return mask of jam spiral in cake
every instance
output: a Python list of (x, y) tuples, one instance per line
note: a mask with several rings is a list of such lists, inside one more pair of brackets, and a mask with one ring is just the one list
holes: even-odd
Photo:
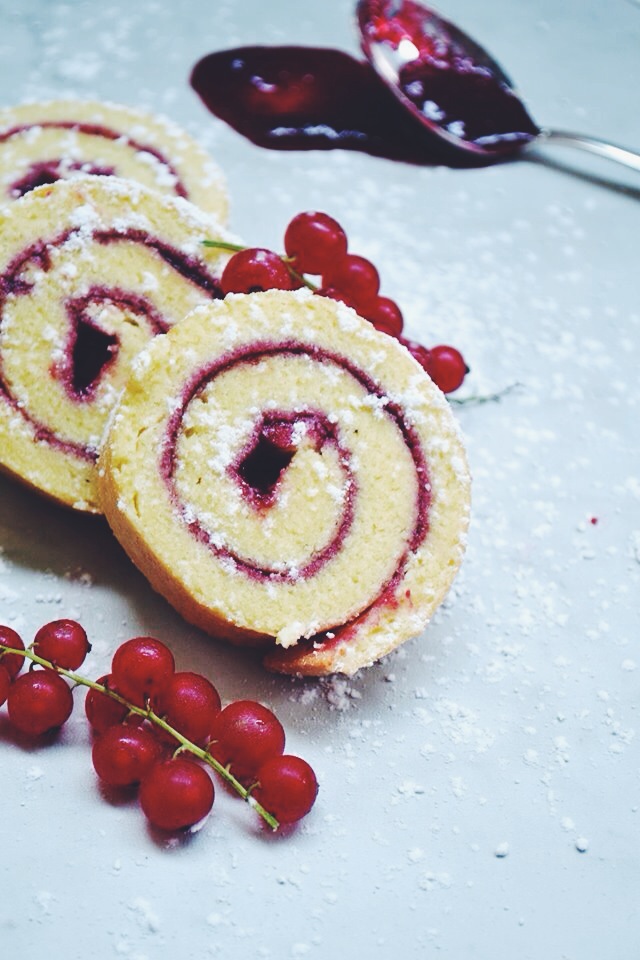
[(125, 383), (132, 360), (151, 337), (166, 330), (196, 306), (220, 295), (216, 277), (221, 266), (220, 254), (203, 247), (202, 238), (223, 236), (215, 220), (187, 201), (170, 198), (132, 182), (112, 177), (89, 176), (36, 188), (0, 213), (0, 467), (64, 504), (86, 511), (100, 512), (94, 475), (98, 446), (114, 401)]
[(401, 344), (370, 326), (346, 306), (305, 291), (232, 295), (196, 309), (180, 324), (148, 345), (137, 359), (108, 431), (99, 464), (101, 503), (116, 536), (151, 583), (188, 620), (212, 634), (237, 642), (268, 645), (265, 663), (274, 670), (311, 675), (355, 672), (421, 631), (450, 586), (462, 556), (468, 516), (469, 482), (464, 450), (446, 400)]
[(227, 211), (227, 195), (221, 171), (196, 141), (170, 121), (120, 105), (80, 100), (61, 100), (41, 103), (28, 103), (12, 108), (0, 109), (0, 204), (11, 202), (41, 185), (86, 174), (113, 175), (133, 180), (153, 189), (189, 200), (225, 222)]

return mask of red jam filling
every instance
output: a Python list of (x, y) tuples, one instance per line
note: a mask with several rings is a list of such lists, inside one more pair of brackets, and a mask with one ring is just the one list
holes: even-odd
[[(133, 151), (151, 155), (168, 170), (174, 180), (173, 189), (177, 196), (188, 198), (187, 191), (169, 160), (156, 148), (127, 136), (121, 132), (101, 125), (75, 121), (44, 121), (21, 124), (0, 133), (0, 143), (35, 128), (45, 128), (77, 131), (79, 133), (112, 141), (124, 140)], [(60, 170), (65, 161), (61, 158), (53, 158), (33, 166), (26, 176), (9, 185), (8, 194), (12, 197), (20, 196), (39, 185), (53, 182), (60, 178), (56, 175), (51, 179), (52, 174)], [(96, 166), (72, 163), (70, 168), (89, 173), (112, 174), (116, 172), (114, 168), (101, 168)]]
[(270, 505), (275, 498), (278, 484), (283, 474), (292, 461), (295, 453), (295, 448), (275, 442), (267, 435), (261, 432), (235, 471), (244, 486), (246, 499), (250, 502), (255, 502), (261, 506)]
[[(140, 294), (105, 285), (92, 287), (84, 296), (69, 299), (65, 305), (69, 323), (64, 356), (61, 362), (52, 365), (50, 373), (61, 380), (69, 396), (76, 402), (86, 402), (92, 399), (101, 378), (116, 360), (119, 346), (119, 337), (102, 328), (95, 317), (101, 305), (111, 304), (136, 317), (152, 336), (167, 329), (168, 325), (152, 303)], [(108, 230), (96, 232), (92, 237), (93, 241), (103, 245), (115, 243), (136, 243), (144, 245), (187, 281), (214, 298), (222, 296), (217, 280), (196, 257), (189, 256), (157, 237), (138, 229), (124, 231)], [(0, 332), (2, 328), (4, 307), (7, 298), (28, 295), (36, 284), (29, 274), (35, 269), (45, 273), (52, 268), (51, 250), (61, 246), (76, 231), (70, 230), (49, 241), (41, 241), (17, 253), (0, 277)], [(12, 390), (4, 374), (0, 354), (0, 395), (31, 428), (37, 441), (44, 442), (65, 453), (90, 462), (96, 461), (97, 452), (94, 448), (66, 440), (32, 416)]]
[(102, 329), (96, 322), (80, 314), (74, 317), (75, 322), (72, 327), (71, 342), (67, 349), (67, 357), (70, 361), (71, 376), (65, 379), (65, 385), (74, 399), (88, 399), (92, 397), (102, 375), (107, 367), (116, 360), (119, 344), (119, 337)]
[(245, 448), (241, 452), (236, 462), (228, 470), (239, 484), (248, 503), (258, 509), (271, 506), (277, 497), (279, 483), (296, 453), (300, 428), (315, 450), (320, 451), (326, 442), (338, 446), (337, 428), (321, 412), (311, 411), (282, 412), (268, 411), (258, 424)]
[[(176, 448), (185, 412), (192, 401), (220, 374), (241, 364), (253, 364), (264, 358), (276, 356), (307, 356), (316, 362), (337, 366), (350, 375), (374, 397), (385, 397), (383, 389), (348, 358), (314, 346), (288, 341), (279, 343), (259, 342), (227, 354), (211, 365), (200, 370), (186, 386), (179, 406), (168, 421), (159, 466), (173, 504), (194, 537), (206, 545), (216, 556), (233, 562), (238, 572), (257, 580), (292, 581), (311, 577), (338, 553), (352, 524), (358, 488), (348, 449), (341, 447), (338, 428), (322, 413), (311, 411), (284, 413), (270, 411), (259, 423), (248, 446), (243, 449), (231, 469), (239, 475), (240, 482), (251, 488), (249, 496), (254, 502), (265, 496), (269, 504), (282, 474), (291, 461), (286, 459), (291, 441), (291, 430), (299, 419), (316, 431), (314, 443), (336, 442), (345, 476), (346, 497), (336, 531), (326, 546), (316, 554), (293, 576), (278, 569), (255, 564), (250, 558), (242, 557), (227, 546), (213, 541), (205, 527), (182, 500), (176, 486)], [(400, 431), (409, 450), (415, 467), (417, 495), (414, 525), (404, 551), (393, 573), (369, 608), (391, 593), (402, 577), (409, 555), (417, 549), (427, 535), (430, 498), (427, 466), (418, 434), (408, 422), (399, 404), (388, 402), (384, 406), (384, 415), (390, 418)], [(250, 483), (242, 472), (249, 473)], [(271, 444), (268, 454), (265, 443)], [(273, 455), (274, 446), (279, 452)]]
[(126, 311), (131, 323), (137, 322), (148, 329), (152, 335), (166, 331), (167, 326), (162, 317), (146, 298), (122, 289), (94, 285), (84, 296), (67, 300), (65, 307), (70, 321), (64, 361), (52, 367), (52, 375), (61, 379), (70, 397), (77, 401), (87, 401), (92, 399), (103, 375), (116, 360), (120, 344), (119, 337), (103, 328), (98, 318), (101, 309), (108, 303)]
[(63, 178), (68, 170), (90, 175), (111, 176), (115, 174), (115, 167), (100, 166), (90, 163), (81, 163), (77, 162), (66, 164), (60, 159), (51, 160), (33, 163), (24, 175), (9, 184), (8, 191), (10, 196), (17, 199), (30, 192), (37, 187), (53, 183)]

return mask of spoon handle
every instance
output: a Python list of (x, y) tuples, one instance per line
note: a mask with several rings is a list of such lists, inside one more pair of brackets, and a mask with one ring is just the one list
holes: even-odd
[(543, 129), (540, 134), (533, 143), (575, 147), (608, 159), (640, 172), (640, 154), (622, 147), (594, 137), (557, 130)]

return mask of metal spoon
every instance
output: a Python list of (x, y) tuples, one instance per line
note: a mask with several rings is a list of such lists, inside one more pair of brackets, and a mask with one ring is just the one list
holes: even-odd
[(594, 137), (539, 127), (528, 114), (511, 81), (497, 62), (479, 45), (454, 25), (414, 0), (358, 0), (356, 12), (364, 53), (376, 72), (403, 105), (429, 130), (457, 150), (461, 150), (483, 162), (490, 162), (516, 153), (533, 144), (547, 144), (576, 147), (640, 171), (640, 154)]

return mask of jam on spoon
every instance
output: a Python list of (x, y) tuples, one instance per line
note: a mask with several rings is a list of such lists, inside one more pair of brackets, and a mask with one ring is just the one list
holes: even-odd
[(455, 148), (463, 149), (479, 156), (498, 157), (514, 153), (539, 135), (541, 131), (531, 118), (503, 70), (484, 50), (450, 23), (413, 0), (360, 0), (357, 6), (357, 17), (364, 52), (372, 66), (401, 103), (429, 130)]
[(487, 162), (512, 154), (533, 143), (575, 147), (640, 171), (640, 154), (598, 138), (564, 131), (539, 128), (530, 117), (500, 65), (480, 46), (458, 28), (415, 0), (357, 0), (357, 17), (364, 52), (375, 70), (398, 100), (421, 124), (456, 150), (484, 158)]

